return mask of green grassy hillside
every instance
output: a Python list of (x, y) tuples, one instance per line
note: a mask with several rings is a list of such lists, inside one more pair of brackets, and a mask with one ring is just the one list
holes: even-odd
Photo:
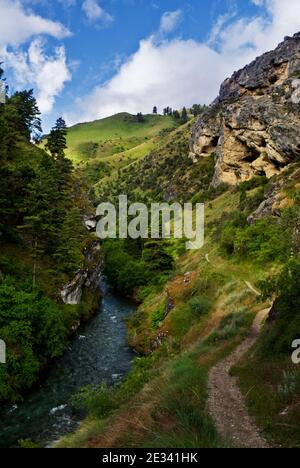
[(67, 156), (75, 163), (79, 163), (93, 159), (100, 159), (130, 150), (141, 146), (141, 152), (147, 155), (147, 149), (143, 150), (143, 144), (159, 134), (162, 130), (174, 127), (174, 119), (169, 116), (148, 115), (144, 116), (144, 122), (138, 122), (137, 117), (126, 113), (121, 113), (110, 117), (92, 122), (79, 124), (69, 128), (67, 140), (68, 145)]

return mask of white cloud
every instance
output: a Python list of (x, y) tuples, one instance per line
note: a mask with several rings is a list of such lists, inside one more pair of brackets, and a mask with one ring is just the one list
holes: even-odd
[[(67, 64), (65, 50), (63, 46), (57, 47), (52, 55), (47, 54), (44, 49), (45, 42), (41, 38), (42, 35), (47, 35), (59, 39), (65, 38), (71, 34), (61, 23), (49, 20), (35, 14), (23, 6), (20, 1), (14, 0), (0, 0), (0, 58), (5, 61), (5, 68), (11, 70), (13, 74), (13, 78), (12, 83), (15, 88), (24, 87), (33, 87), (35, 91), (38, 102), (41, 112), (47, 113), (51, 111), (55, 102), (55, 98), (63, 89), (65, 83), (72, 78)], [(30, 45), (25, 49), (21, 45), (31, 39)], [(30, 3), (27, 1), (22, 3)]]
[(65, 83), (71, 79), (71, 75), (66, 62), (65, 50), (63, 46), (57, 47), (52, 56), (48, 56), (44, 50), (44, 42), (39, 38), (32, 41), (27, 52), (19, 51), (9, 52), (7, 49), (2, 52), (7, 66), (13, 70), (16, 82), (20, 86), (26, 86), (29, 84), (34, 87), (39, 107), (42, 113), (49, 113), (52, 109), (57, 95), (63, 90)]
[(82, 6), (83, 11), (85, 12), (86, 16), (89, 21), (94, 22), (101, 21), (103, 25), (104, 24), (109, 24), (115, 19), (101, 7), (97, 1), (98, 0), (84, 0)]
[(26, 11), (19, 1), (15, 0), (0, 0), (0, 46), (8, 45), (17, 46), (26, 41), (35, 35), (46, 34), (61, 39), (70, 35), (70, 32), (61, 23), (52, 21), (41, 17), (29, 11)]
[[(168, 105), (176, 108), (197, 103), (209, 103), (217, 96), (220, 84), (227, 77), (262, 53), (275, 47), (287, 35), (291, 35), (300, 30), (300, 0), (252, 0), (261, 10), (261, 14), (251, 18), (240, 18), (231, 11), (227, 16), (218, 19), (212, 29), (209, 40), (205, 43), (178, 39), (170, 40), (158, 40), (158, 34), (142, 40), (136, 53), (129, 57), (111, 80), (103, 85), (96, 86), (90, 94), (77, 100), (74, 113), (67, 116), (68, 120), (73, 123), (85, 120), (91, 120), (124, 111), (135, 113), (139, 111), (148, 112), (156, 105), (161, 109)], [(168, 14), (163, 15), (159, 32), (172, 30), (179, 18)]]
[(160, 26), (160, 32), (164, 34), (166, 34), (172, 32), (176, 27), (182, 18), (182, 12), (181, 10), (178, 10), (170, 12), (165, 12), (162, 17), (161, 19)]

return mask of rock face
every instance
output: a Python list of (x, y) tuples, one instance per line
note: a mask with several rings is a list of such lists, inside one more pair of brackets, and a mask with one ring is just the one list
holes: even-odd
[(83, 287), (87, 278), (87, 271), (83, 271), (79, 270), (73, 280), (68, 283), (68, 284), (64, 286), (61, 292), (61, 296), (64, 303), (70, 305), (75, 305), (80, 304), (82, 293)]
[(263, 175), (269, 178), (278, 173), (290, 163), (300, 158), (300, 32), (293, 37), (288, 37), (274, 50), (263, 55), (228, 79), (222, 84), (219, 96), (197, 122), (194, 127), (192, 133), (190, 157), (196, 162), (202, 157), (206, 157), (215, 154), (216, 164), (213, 186), (217, 186), (223, 183), (234, 185), (249, 179), (256, 175)]
[(99, 280), (101, 272), (103, 268), (103, 257), (101, 251), (100, 241), (96, 240), (90, 246), (85, 253), (85, 266), (86, 268), (77, 272), (73, 280), (63, 287), (61, 291), (61, 298), (65, 304), (74, 305), (80, 304), (84, 288), (88, 288), (93, 295), (99, 288)]

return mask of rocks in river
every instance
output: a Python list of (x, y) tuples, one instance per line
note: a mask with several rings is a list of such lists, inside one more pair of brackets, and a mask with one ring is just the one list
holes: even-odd
[(213, 186), (217, 186), (223, 183), (231, 185), (235, 185), (250, 179), (254, 176), (265, 176), (269, 178), (279, 173), (292, 162), (298, 161), (300, 157), (300, 111), (299, 107), (300, 85), (300, 33), (292, 37), (288, 37), (274, 50), (263, 55), (241, 70), (235, 73), (222, 84), (219, 96), (206, 112), (201, 117), (195, 125), (192, 132), (191, 149), (190, 158), (195, 162), (204, 157), (215, 155), (215, 172), (213, 180)]
[(115, 383), (119, 382), (123, 377), (123, 374), (112, 374), (112, 381)]
[(67, 406), (68, 405), (60, 405), (60, 406), (52, 408), (49, 413), (51, 415), (57, 414), (56, 413), (64, 410)]
[(9, 414), (14, 412), (18, 409), (18, 405), (14, 405), (6, 412)]

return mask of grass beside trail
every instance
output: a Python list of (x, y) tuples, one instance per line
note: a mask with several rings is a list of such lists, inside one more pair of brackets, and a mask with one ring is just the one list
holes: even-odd
[(300, 412), (300, 373), (299, 366), (293, 365), (290, 358), (281, 358), (263, 357), (260, 353), (254, 354), (252, 353), (245, 356), (239, 365), (235, 367), (232, 373), (238, 377), (240, 386), (244, 395), (250, 413), (261, 429), (265, 438), (274, 444), (279, 447), (292, 448), (300, 448), (300, 428), (299, 424)]

